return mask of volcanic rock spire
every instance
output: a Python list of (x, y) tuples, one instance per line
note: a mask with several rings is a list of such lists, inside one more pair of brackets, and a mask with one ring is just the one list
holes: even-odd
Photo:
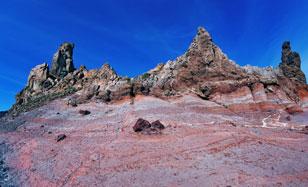
[(300, 56), (297, 52), (293, 52), (291, 49), (291, 46), (289, 41), (287, 41), (283, 43), (282, 48), (282, 53), (281, 62), (279, 66), (285, 76), (289, 78), (299, 82), (299, 83), (306, 84), (306, 78), (304, 73), (302, 72), (301, 67), (301, 61)]
[(54, 55), (53, 57), (51, 70), (51, 74), (57, 77), (63, 78), (64, 77), (69, 73), (74, 71), (73, 58), (72, 59), (74, 45), (75, 44), (66, 42), (62, 44)]

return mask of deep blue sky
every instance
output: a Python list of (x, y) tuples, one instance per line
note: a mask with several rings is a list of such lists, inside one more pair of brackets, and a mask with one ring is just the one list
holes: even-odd
[(90, 69), (99, 67), (105, 62), (109, 62), (120, 75), (134, 76), (144, 72), (158, 64), (174, 58), (184, 53), (196, 32), (197, 26), (204, 26), (211, 34), (215, 42), (229, 57), (241, 65), (248, 64), (262, 66), (276, 66), (280, 63), (281, 43), (285, 40), (291, 40), (292, 48), (301, 54), (304, 73), (308, 74), (308, 0), (221, 0), (189, 0), (185, 1), (177, 0), (106, 0), (88, 1), (38, 0), (9, 0), (0, 2), (0, 61), (1, 65), (0, 72), (0, 110), (8, 109), (14, 101), (14, 95), (23, 88), (26, 83), (28, 74), (35, 65), (45, 62), (50, 63), (53, 54), (63, 41), (75, 42), (74, 61), (76, 68), (83, 64)]

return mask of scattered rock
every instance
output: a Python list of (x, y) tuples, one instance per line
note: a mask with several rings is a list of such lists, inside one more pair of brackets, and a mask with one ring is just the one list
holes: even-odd
[(137, 132), (141, 132), (143, 134), (160, 134), (161, 132), (165, 127), (159, 120), (157, 120), (151, 123), (148, 121), (141, 118), (139, 118), (133, 128), (134, 131)]
[(157, 120), (153, 122), (152, 121), (151, 126), (152, 128), (159, 129), (161, 130), (165, 128), (165, 126), (158, 120)]
[(133, 130), (136, 132), (140, 132), (146, 129), (149, 129), (151, 126), (150, 122), (141, 118), (139, 118), (134, 126), (133, 125)]
[(84, 115), (89, 115), (91, 112), (87, 110), (79, 110), (79, 114)]
[(77, 100), (72, 98), (71, 98), (67, 101), (67, 105), (74, 107), (75, 107), (79, 106), (77, 104)]
[(58, 142), (64, 140), (67, 136), (65, 134), (62, 134), (58, 135), (56, 139), (57, 141)]
[(289, 116), (287, 116), (286, 119), (287, 121), (291, 121), (291, 117)]

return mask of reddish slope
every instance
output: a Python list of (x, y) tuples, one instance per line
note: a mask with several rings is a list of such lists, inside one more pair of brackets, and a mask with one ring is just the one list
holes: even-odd
[[(283, 111), (263, 112), (252, 110), (248, 112), (234, 111), (213, 102), (202, 100), (195, 96), (186, 96), (166, 101), (152, 97), (137, 97), (132, 105), (130, 100), (126, 100), (110, 105), (92, 102), (73, 108), (66, 106), (64, 100), (57, 100), (32, 112), (23, 114), (15, 120), (27, 120), (24, 124), (18, 127), (17, 131), (6, 133), (1, 133), (0, 138), (1, 142), (6, 142), (11, 151), (5, 154), (6, 161), (10, 168), (11, 175), (19, 186), (205, 186), (220, 186), (235, 185), (250, 186), (269, 185), (304, 186), (308, 184), (308, 136), (300, 131), (308, 119), (307, 111), (303, 113), (291, 116), (291, 121), (286, 120), (287, 113)], [(159, 120), (167, 126), (161, 135), (143, 135), (133, 132), (132, 127), (139, 117), (152, 121)], [(77, 112), (82, 108), (91, 111), (91, 115), (83, 116)], [(59, 142), (55, 141), (56, 135), (65, 133), (67, 138)]]

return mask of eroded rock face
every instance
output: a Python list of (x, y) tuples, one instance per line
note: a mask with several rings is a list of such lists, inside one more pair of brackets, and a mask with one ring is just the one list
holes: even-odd
[(48, 65), (45, 63), (43, 64), (38, 65), (32, 69), (28, 77), (28, 81), (27, 86), (30, 90), (36, 91), (40, 91), (41, 90), (45, 87), (44, 82), (48, 79), (49, 73)]
[(66, 42), (62, 44), (54, 55), (53, 57), (51, 70), (51, 74), (52, 74), (57, 77), (64, 77), (69, 73), (73, 72), (74, 70), (73, 60), (72, 55), (73, 57), (73, 52), (74, 44)]
[(291, 79), (299, 82), (303, 84), (306, 84), (306, 78), (304, 73), (302, 72), (301, 67), (301, 61), (300, 56), (297, 52), (293, 52), (291, 49), (291, 46), (289, 41), (287, 41), (283, 43), (282, 48), (282, 53), (281, 62), (279, 66), (285, 76)]

